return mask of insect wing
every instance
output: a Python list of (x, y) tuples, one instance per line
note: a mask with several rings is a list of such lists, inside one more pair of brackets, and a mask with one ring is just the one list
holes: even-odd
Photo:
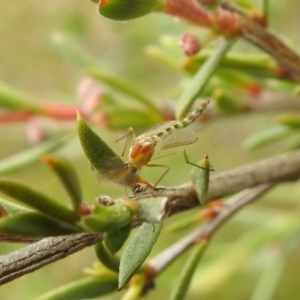
[(164, 138), (157, 144), (157, 148), (161, 150), (191, 144), (197, 141), (198, 137), (197, 136), (193, 131), (188, 128), (183, 128), (173, 132), (173, 133), (169, 135)]
[(178, 121), (174, 120), (170, 120), (172, 121), (167, 121), (159, 124), (153, 127), (146, 131), (142, 134), (140, 135), (145, 136), (151, 136), (159, 134), (168, 128), (173, 126), (173, 125), (178, 123)]

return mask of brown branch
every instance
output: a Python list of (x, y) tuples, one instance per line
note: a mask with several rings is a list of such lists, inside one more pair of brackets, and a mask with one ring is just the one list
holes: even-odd
[(230, 38), (238, 35), (244, 39), (255, 45), (276, 59), (280, 66), (284, 67), (288, 71), (286, 75), (296, 81), (300, 81), (300, 56), (279, 39), (276, 35), (272, 33), (264, 26), (249, 17), (244, 13), (237, 9), (227, 2), (221, 4), (220, 10), (213, 12), (204, 9), (193, 0), (166, 0), (164, 12), (173, 16), (180, 18), (197, 25), (210, 28), (219, 32), (227, 38)]
[(211, 238), (212, 236), (218, 228), (238, 211), (250, 203), (256, 200), (263, 194), (275, 185), (275, 183), (264, 183), (253, 188), (245, 190), (241, 192), (225, 204), (227, 204), (220, 212), (215, 218), (207, 222), (171, 246), (149, 261), (148, 265), (153, 269), (156, 277), (160, 273), (178, 257), (182, 254), (202, 238)]
[(223, 9), (236, 13), (239, 17), (240, 27), (240, 31), (241, 37), (245, 39), (263, 50), (268, 53), (277, 60), (280, 65), (288, 69), (291, 73), (294, 80), (300, 81), (300, 59), (299, 55), (282, 42), (279, 38), (272, 33), (265, 27), (256, 22), (227, 3), (223, 3), (222, 6)]
[[(290, 181), (298, 179), (300, 176), (300, 151), (295, 151), (287, 153), (246, 165), (218, 174), (211, 177), (209, 189), (206, 202), (211, 201), (238, 192), (247, 188), (268, 182)], [(196, 192), (192, 184), (188, 183), (174, 188), (157, 187), (154, 193), (154, 196), (165, 196), (169, 198), (172, 203), (171, 214), (177, 213), (194, 207), (200, 205)], [(149, 197), (153, 196), (153, 192), (149, 192), (139, 195), (139, 197)]]
[[(287, 181), (294, 180), (300, 177), (300, 151), (295, 151), (250, 164), (213, 176), (210, 181), (210, 188), (207, 199), (209, 201), (240, 191), (249, 187), (259, 186), (263, 184), (269, 185), (282, 181)], [(30, 272), (34, 271), (48, 264), (65, 257), (86, 247), (94, 244), (101, 240), (101, 235), (89, 233), (81, 233), (81, 234), (59, 237), (46, 238), (19, 250), (0, 257), (0, 284), (3, 284)], [(181, 186), (173, 188), (159, 187), (146, 193), (138, 194), (138, 198), (158, 196), (167, 196), (172, 204), (171, 210), (171, 214), (177, 213), (200, 205), (197, 195), (194, 188), (191, 184), (185, 184)], [(257, 191), (261, 190), (258, 187)]]
[(86, 247), (94, 244), (101, 240), (102, 236), (98, 234), (86, 233), (82, 233), (73, 235), (58, 237), (52, 237), (43, 239), (26, 247), (8, 254), (0, 257), (0, 285), (6, 283), (38, 269), (46, 265), (70, 255)]

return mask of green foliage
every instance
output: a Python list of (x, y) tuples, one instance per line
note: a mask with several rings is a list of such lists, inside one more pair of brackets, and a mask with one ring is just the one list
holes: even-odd
[(5, 194), (14, 198), (22, 203), (27, 205), (35, 209), (48, 215), (66, 222), (71, 223), (78, 221), (80, 217), (78, 213), (71, 210), (65, 207), (58, 203), (53, 199), (27, 186), (15, 181), (9, 179), (1, 178), (0, 181), (0, 191)]
[[(95, 250), (97, 257), (102, 264), (108, 269), (117, 273), (119, 271), (119, 267), (120, 261), (117, 257), (110, 254), (105, 247), (102, 242), (100, 242), (95, 245)], [(116, 230), (112, 231), (115, 232)]]
[(160, 222), (165, 218), (166, 218), (169, 212), (170, 208), (170, 202), (167, 197), (161, 197), (153, 198), (155, 197), (151, 198), (147, 198), (139, 200), (138, 204), (138, 217), (145, 222), (151, 223), (155, 223)]
[(85, 153), (93, 168), (96, 170), (107, 179), (125, 186), (132, 186), (136, 182), (140, 181), (140, 177), (137, 175), (136, 171), (125, 167), (123, 162), (106, 144), (86, 123), (79, 115), (78, 118), (78, 134), (80, 139), (81, 145)]
[(133, 213), (132, 209), (124, 203), (119, 203), (121, 204), (116, 204), (112, 206), (96, 206), (92, 214), (87, 216), (83, 218), (83, 223), (89, 230), (97, 232), (103, 232), (112, 230), (116, 230), (128, 225), (131, 221)]
[(72, 135), (68, 134), (61, 137), (54, 137), (50, 139), (24, 151), (10, 156), (1, 160), (0, 163), (0, 174), (3, 175), (25, 167), (30, 164), (38, 160), (43, 153), (49, 153), (58, 149), (62, 147), (69, 140)]
[(178, 101), (177, 118), (182, 118), (190, 109), (192, 105), (198, 97), (202, 95), (204, 90), (205, 89), (210, 78), (214, 73), (219, 66), (224, 57), (231, 47), (234, 44), (235, 40), (228, 40), (219, 45), (212, 54), (206, 61), (201, 68), (199, 68), (197, 72), (183, 93)]
[(101, 15), (111, 19), (121, 21), (128, 20), (136, 18), (141, 17), (151, 12), (159, 9), (163, 7), (163, 2), (160, 0), (135, 0), (131, 1), (127, 0), (123, 1), (119, 0), (109, 0), (107, 1), (99, 1), (98, 10)]
[(0, 233), (6, 235), (10, 236), (19, 235), (26, 237), (43, 237), (59, 235), (64, 235), (76, 233), (83, 231), (80, 227), (64, 222), (48, 216), (44, 214), (36, 212), (23, 212), (25, 213), (20, 213), (10, 216), (0, 218)]
[(71, 199), (73, 208), (75, 211), (78, 210), (81, 205), (82, 199), (82, 194), (80, 185), (78, 177), (76, 172), (73, 166), (69, 161), (62, 157), (56, 156), (44, 155), (43, 158), (44, 162), (48, 164), (59, 178), (69, 195)]
[(104, 236), (103, 240), (105, 247), (109, 252), (113, 254), (119, 251), (124, 244), (127, 239), (128, 238), (131, 231), (131, 224), (128, 224), (128, 225), (115, 230), (111, 230), (105, 233)]
[(43, 111), (41, 107), (34, 102), (35, 101), (29, 98), (29, 97), (24, 95), (17, 90), (9, 86), (5, 83), (4, 82), (0, 82), (0, 104), (2, 108), (4, 108), (14, 110), (24, 110), (39, 114), (43, 113)]
[(143, 223), (138, 229), (126, 247), (121, 257), (120, 263), (119, 274), (119, 281), (118, 285), (119, 289), (125, 287), (125, 286), (134, 274), (140, 267), (146, 259), (154, 246), (161, 232), (163, 222), (154, 224), (148, 223)]
[(60, 300), (81, 299), (94, 298), (115, 291), (117, 287), (117, 277), (114, 273), (106, 273), (96, 276), (83, 278), (76, 281), (70, 283), (62, 288), (57, 289), (38, 297), (38, 300)]
[(173, 300), (180, 300), (185, 299), (186, 294), (189, 286), (193, 277), (195, 271), (199, 262), (199, 261), (203, 255), (205, 248), (206, 250), (207, 244), (208, 243), (206, 240), (202, 240), (194, 246), (194, 248), (191, 253), (188, 260), (185, 264), (181, 272), (178, 283), (173, 290), (170, 299)]
[(212, 170), (208, 156), (206, 156), (193, 168), (192, 173), (192, 180), (194, 184), (198, 194), (199, 199), (201, 204), (204, 204), (207, 194), (209, 187), (209, 181), (210, 173)]
[[(85, 231), (98, 238), (95, 250), (99, 262), (86, 272), (85, 276), (37, 298), (41, 300), (85, 299), (100, 297), (124, 288), (124, 299), (137, 299), (149, 292), (157, 280), (156, 289), (163, 292), (157, 298), (166, 297), (166, 289), (173, 291), (170, 299), (199, 298), (215, 299), (222, 298), (281, 299), (286, 281), (298, 278), (292, 270), (299, 260), (293, 256), (298, 250), (299, 217), (296, 211), (298, 188), (290, 183), (288, 189), (278, 190), (263, 202), (237, 215), (215, 240), (211, 242), (207, 260), (203, 255), (214, 230), (222, 225), (220, 218), (232, 204), (233, 199), (210, 202), (210, 177), (212, 169), (208, 156), (192, 166), (191, 183), (178, 187), (165, 188), (153, 186), (140, 176), (137, 169), (128, 165), (117, 155), (118, 151), (108, 145), (123, 133), (114, 131), (134, 127), (137, 132), (175, 118), (183, 119), (200, 97), (211, 97), (211, 105), (200, 120), (205, 127), (193, 154), (199, 159), (207, 151), (217, 172), (241, 162), (240, 144), (242, 138), (247, 149), (258, 151), (241, 155), (245, 161), (269, 155), (264, 146), (275, 152), (285, 148), (299, 148), (299, 103), (294, 97), (299, 96), (299, 56), (276, 48), (282, 44), (274, 42), (268, 50), (259, 44), (262, 35), (257, 34), (254, 42), (249, 39), (249, 29), (258, 28), (268, 37), (268, 1), (263, 1), (261, 11), (249, 0), (234, 1), (254, 23), (240, 31), (244, 19), (236, 14), (235, 9), (225, 10), (218, 1), (199, 1), (119, 0), (93, 1), (101, 15), (112, 20), (124, 21), (146, 16), (156, 11), (191, 22), (192, 26), (164, 23), (153, 15), (141, 20), (115, 24), (99, 17), (95, 28), (89, 11), (85, 18), (82, 3), (71, 7), (72, 11), (68, 17), (85, 30), (77, 30), (76, 26), (67, 32), (54, 34), (53, 43), (57, 50), (83, 71), (101, 92), (94, 94), (89, 89), (78, 93), (81, 103), (73, 102), (68, 108), (71, 117), (58, 120), (63, 106), (54, 108), (57, 115), (49, 113), (37, 96), (28, 96), (11, 85), (0, 82), (0, 117), (1, 129), (10, 131), (13, 127), (9, 122), (19, 122), (24, 130), (37, 119), (45, 125), (44, 137), (56, 133), (50, 139), (0, 161), (0, 174), (14, 174), (40, 158), (51, 167), (69, 197), (70, 208), (61, 204), (54, 191), (42, 192), (38, 191), (41, 180), (37, 174), (25, 173), (31, 183), (27, 185), (8, 178), (0, 178), (0, 192), (22, 204), (18, 205), (5, 198), (0, 198), (0, 235), (6, 238), (40, 238), (74, 234)], [(83, 192), (102, 193), (103, 187), (113, 194), (119, 192), (113, 185), (93, 183), (87, 186), (89, 167), (77, 160), (80, 147), (64, 148), (74, 133), (63, 136), (60, 131), (73, 131), (75, 124), (75, 110), (78, 110), (77, 131), (82, 149), (93, 170), (109, 181), (127, 188), (125, 196), (115, 199), (90, 204), (89, 196), (83, 200)], [(178, 46), (179, 34), (187, 29), (199, 40), (199, 53), (186, 57)], [(199, 201), (205, 210), (188, 215), (181, 214), (166, 230), (154, 258), (149, 258), (167, 217), (195, 206)], [(162, 284), (165, 275), (168, 282), (176, 282), (172, 276), (160, 273), (189, 248), (194, 248), (187, 254), (177, 285)], [(59, 89), (64, 91), (66, 83), (73, 87), (79, 75), (70, 68), (70, 74), (55, 69), (57, 76), (47, 75), (46, 83), (57, 79)], [(27, 76), (24, 63), (16, 62), (21, 77), (33, 83), (37, 95), (45, 84), (41, 75)], [(181, 183), (188, 180), (188, 172), (182, 170), (176, 160), (170, 159), (170, 171)], [(147, 46), (146, 52), (151, 58), (141, 59), (139, 46), (149, 42), (150, 36), (163, 33), (158, 45)], [(5, 148), (7, 140), (23, 147), (25, 135), (23, 130), (19, 136), (1, 134), (1, 143)], [(271, 108), (279, 113), (272, 125), (266, 112)], [(249, 42), (259, 46), (262, 53), (248, 52)], [(271, 4), (281, 12), (271, 18), (280, 22), (282, 3)], [(175, 245), (166, 233), (177, 230)], [(35, 49), (38, 58), (48, 51), (48, 44), (44, 50)], [(120, 36), (116, 40), (111, 34), (116, 28)], [(207, 28), (205, 33), (196, 26), (203, 23)], [(22, 40), (15, 31), (11, 36), (17, 41)], [(60, 155), (43, 154), (60, 149)], [(12, 289), (4, 295), (17, 298)], [(56, 56), (53, 64), (65, 65)], [(72, 130), (62, 121), (72, 121), (73, 115)], [(247, 138), (243, 132), (258, 131)], [(16, 78), (9, 73), (4, 72), (4, 78)], [(292, 20), (291, 12), (281, 20)], [(292, 141), (292, 147), (286, 146), (287, 137)], [(196, 234), (187, 230), (197, 225)], [(159, 66), (152, 62), (152, 58), (159, 59)], [(252, 277), (259, 278), (256, 288)], [(6, 154), (16, 152), (8, 147)], [(80, 37), (73, 45), (71, 38)], [(83, 180), (78, 180), (77, 167)], [(34, 72), (38, 64), (29, 67)], [(56, 26), (60, 28), (59, 13)], [(25, 18), (20, 18), (24, 27), (26, 22)], [(188, 195), (181, 195), (186, 187)], [(282, 101), (275, 100), (280, 94)], [(172, 272), (174, 277), (180, 272)], [(129, 235), (135, 226), (136, 231)], [(233, 119), (233, 115), (242, 117)]]

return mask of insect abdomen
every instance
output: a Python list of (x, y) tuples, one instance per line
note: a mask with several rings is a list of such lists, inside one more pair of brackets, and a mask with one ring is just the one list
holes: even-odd
[(185, 118), (181, 121), (182, 126), (180, 127), (186, 127), (195, 121), (204, 111), (209, 103), (209, 101), (208, 99), (204, 101), (199, 104), (201, 105), (194, 110)]

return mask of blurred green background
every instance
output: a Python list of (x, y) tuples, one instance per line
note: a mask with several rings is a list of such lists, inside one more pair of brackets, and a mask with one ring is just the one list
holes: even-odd
[[(43, 2), (26, 0), (17, 4), (7, 1), (1, 1), (0, 35), (1, 39), (0, 56), (0, 79), (33, 96), (38, 101), (75, 103), (79, 101), (76, 90), (81, 79), (86, 75), (84, 71), (60, 55), (53, 45), (52, 38), (55, 33), (60, 32), (90, 55), (100, 62), (104, 70), (135, 84), (157, 103), (166, 102), (171, 98), (180, 81), (180, 74), (145, 54), (144, 48), (151, 44), (158, 44), (162, 36), (168, 35), (178, 36), (187, 31), (196, 32), (196, 28), (160, 14), (155, 14), (128, 22), (117, 22), (105, 19), (97, 14), (95, 4), (90, 1), (72, 1)], [(254, 247), (258, 242), (253, 238), (257, 232), (284, 224), (291, 214), (299, 214), (299, 191), (296, 185), (286, 184), (268, 193), (262, 201), (247, 208), (222, 228), (213, 241), (203, 260), (189, 293), (188, 299), (233, 299), (253, 299), (253, 293), (263, 273), (263, 267), (280, 256), (282, 260), (282, 272), (273, 299), (299, 299), (299, 275), (300, 251), (296, 234), (294, 238), (295, 246), (287, 251), (281, 242)], [(196, 161), (203, 157), (204, 153), (208, 153), (216, 173), (262, 158), (280, 153), (287, 148), (289, 140), (251, 152), (246, 151), (242, 145), (246, 137), (272, 124), (274, 115), (246, 115), (224, 118), (211, 122), (200, 130), (198, 143), (186, 147), (191, 161)], [(91, 265), (96, 259), (91, 247), (69, 257), (0, 287), (0, 299), (12, 300), (19, 299), (32, 299), (36, 296), (70, 281), (81, 277), (81, 270)], [(124, 195), (124, 188), (101, 182), (91, 170), (76, 138), (59, 152), (67, 156), (75, 165), (82, 183), (85, 201), (92, 202), (100, 193), (115, 196)], [(299, 22), (300, 8), (298, 0), (270, 1), (270, 24), (274, 31), (290, 40), (300, 41)], [(59, 183), (49, 170), (40, 161), (30, 166), (8, 175), (43, 191), (66, 203), (66, 197)], [(1, 145), (0, 152), (1, 159), (30, 147), (23, 123), (0, 126)], [(157, 280), (155, 290), (147, 295), (146, 299), (165, 299), (176, 282), (176, 278), (188, 254), (185, 254)], [(188, 181), (189, 166), (185, 164), (181, 153), (160, 160), (162, 164), (171, 165), (171, 170), (161, 183), (165, 185), (179, 184)], [(122, 153), (123, 143), (115, 144), (115, 140), (125, 133), (118, 131), (111, 131), (98, 127), (97, 131), (106, 142), (118, 153)], [(185, 233), (165, 233), (153, 251), (153, 255), (179, 239)], [(151, 181), (155, 181), (159, 171), (144, 167), (143, 175)], [(23, 246), (2, 243), (0, 249), (2, 255)], [(195, 211), (181, 214), (168, 220), (170, 224), (193, 215)], [(55, 126), (75, 126), (75, 122), (70, 124), (58, 123)], [(242, 44), (243, 49), (247, 49), (248, 45)], [(119, 299), (120, 295), (116, 294), (115, 299)]]

